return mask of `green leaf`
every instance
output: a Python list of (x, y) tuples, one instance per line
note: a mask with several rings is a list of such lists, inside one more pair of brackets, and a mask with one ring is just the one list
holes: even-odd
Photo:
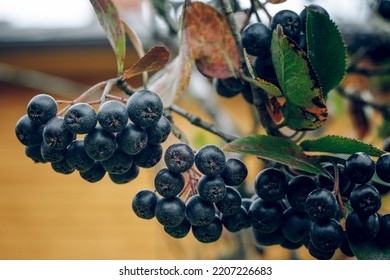
[(311, 140), (304, 140), (300, 145), (305, 151), (320, 152), (326, 152), (338, 154), (352, 154), (356, 152), (363, 152), (369, 155), (377, 157), (381, 156), (385, 152), (369, 144), (362, 141), (345, 137), (332, 135), (328, 135), (317, 139)]
[(308, 9), (306, 25), (307, 35), (307, 50), (308, 56), (318, 76), (325, 96), (331, 89), (336, 87), (342, 80), (346, 72), (346, 61), (347, 55), (346, 46), (342, 36), (336, 24), (326, 15), (322, 13)]
[[(284, 35), (282, 27), (279, 24), (273, 32), (271, 44), (272, 61), (274, 66), (277, 78), (282, 92), (286, 100), (283, 111), (288, 115), (284, 116), (289, 127), (296, 130), (304, 130), (315, 129), (321, 126), (326, 121), (327, 115), (327, 110), (320, 85), (317, 76), (312, 67), (306, 55), (291, 39)], [(294, 118), (289, 120), (289, 116), (294, 116)]]
[(320, 163), (304, 154), (301, 147), (287, 139), (283, 138), (264, 135), (249, 135), (251, 136), (242, 137), (227, 144), (223, 149), (229, 152), (236, 152), (258, 156), (258, 157), (280, 163), (299, 170), (309, 172), (315, 174), (320, 174), (328, 176), (327, 172), (323, 168)]
[(93, 7), (100, 23), (113, 49), (116, 56), (117, 62), (118, 76), (122, 74), (124, 65), (126, 46), (126, 42), (125, 31), (121, 20), (118, 12), (115, 6), (111, 0), (90, 0)]

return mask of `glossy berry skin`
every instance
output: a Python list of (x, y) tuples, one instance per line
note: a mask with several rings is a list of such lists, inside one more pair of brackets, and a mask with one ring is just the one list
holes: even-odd
[(270, 55), (270, 48), (272, 36), (272, 32), (270, 28), (262, 23), (256, 22), (257, 23), (252, 23), (245, 27), (241, 35), (242, 44), (248, 54), (254, 56), (261, 56), (265, 57)]
[(132, 209), (137, 216), (143, 219), (150, 219), (154, 218), (155, 214), (155, 208), (158, 200), (157, 196), (153, 191), (145, 189), (138, 192), (137, 193), (134, 197), (132, 201)]
[(277, 29), (276, 28), (279, 23), (283, 28), (283, 33), (287, 36), (294, 40), (295, 42), (299, 42), (300, 35), (301, 31), (301, 21), (300, 16), (296, 13), (290, 10), (282, 10), (278, 12), (274, 15), (274, 16), (271, 23), (271, 30)]
[(316, 189), (309, 194), (306, 200), (305, 205), (305, 212), (307, 213), (311, 220), (315, 221), (326, 220), (335, 217), (338, 207), (336, 198), (333, 193), (326, 189)]
[(310, 233), (310, 239), (314, 246), (318, 249), (322, 251), (330, 251), (335, 250), (340, 247), (344, 239), (344, 234), (343, 229), (339, 222), (334, 219), (330, 219), (322, 221), (316, 222), (312, 226)]
[(44, 127), (43, 132), (43, 139), (47, 145), (54, 149), (62, 150), (66, 148), (72, 142), (75, 137), (75, 134), (66, 129), (64, 118), (60, 117), (55, 117), (50, 120)]
[(132, 123), (128, 123), (125, 128), (116, 134), (116, 140), (121, 150), (130, 155), (134, 155), (139, 153), (144, 149), (148, 142), (148, 136), (145, 130), (139, 126)]
[(382, 215), (379, 219), (379, 224), (380, 224), (378, 232), (375, 240), (379, 246), (384, 246), (382, 247), (390, 248), (390, 214), (384, 214), (386, 215)]
[(109, 178), (110, 176), (111, 181), (117, 184), (125, 184), (130, 182), (137, 178), (139, 174), (139, 170), (140, 168), (135, 164), (133, 164), (130, 169), (126, 172), (121, 174), (113, 174), (109, 173)]
[(242, 201), (242, 198), (240, 194), (234, 187), (228, 186), (226, 188), (226, 193), (224, 197), (219, 201), (215, 203), (215, 204), (217, 208), (222, 214), (227, 215), (231, 215), (235, 214), (240, 210)]
[(235, 158), (231, 158), (226, 161), (226, 165), (224, 169), (221, 174), (221, 177), (224, 181), (226, 185), (233, 186), (237, 186), (244, 182), (244, 181), (248, 174), (248, 170), (245, 164), (240, 160)]
[(254, 229), (260, 232), (265, 233), (270, 233), (276, 231), (280, 226), (282, 222), (283, 209), (280, 203), (272, 201), (265, 201), (258, 197), (251, 205), (248, 212), (249, 221)]
[(95, 161), (91, 168), (89, 170), (82, 172), (80, 172), (80, 176), (87, 181), (91, 183), (94, 183), (100, 181), (105, 176), (106, 172), (101, 163), (102, 162), (96, 161)]
[(232, 215), (226, 215), (222, 214), (221, 216), (221, 220), (225, 228), (230, 232), (237, 232), (245, 228), (247, 228), (251, 226), (249, 222), (248, 214), (246, 209), (242, 206), (241, 207), (238, 212)]
[(242, 198), (242, 205), (245, 209), (248, 213), (249, 208), (253, 201), (251, 198)]
[(379, 157), (376, 163), (376, 172), (379, 178), (383, 181), (387, 183), (390, 183), (390, 153), (388, 152)]
[(94, 162), (95, 161), (86, 154), (84, 147), (84, 140), (78, 139), (76, 139), (68, 146), (67, 151), (65, 158), (67, 162), (70, 167), (83, 172), (89, 170), (92, 166)]
[(64, 159), (67, 152), (67, 150), (66, 149), (60, 150), (53, 149), (44, 142), (42, 142), (41, 147), (41, 154), (44, 160), (48, 162), (58, 162)]
[(40, 146), (36, 146), (30, 147), (32, 146), (26, 146), (25, 148), (25, 152), (26, 156), (33, 160), (35, 164), (36, 163), (46, 163), (47, 161), (43, 159), (41, 152), (41, 148)]
[(195, 164), (199, 171), (203, 174), (209, 176), (216, 176), (221, 174), (224, 169), (226, 165), (226, 160), (225, 155), (222, 150), (218, 147), (214, 145), (206, 145), (201, 147), (195, 155)]
[(268, 233), (256, 230), (257, 229), (253, 228), (253, 233), (256, 244), (262, 246), (267, 246), (278, 245), (285, 241), (285, 239), (280, 229), (281, 228), (279, 228), (272, 232)]
[(216, 79), (215, 85), (216, 91), (220, 96), (227, 98), (231, 98), (238, 95), (244, 89), (246, 84), (240, 79), (232, 77), (233, 78), (221, 79)]
[(255, 191), (261, 199), (268, 201), (275, 201), (281, 199), (285, 196), (287, 187), (287, 177), (283, 172), (278, 169), (274, 168), (267, 168), (259, 172), (257, 176), (256, 176), (254, 185), (255, 187)]
[(210, 202), (204, 199), (198, 195), (193, 195), (188, 201), (186, 205), (186, 216), (191, 225), (198, 226), (205, 226), (209, 224), (214, 220), (215, 216), (215, 209), (213, 203)]
[(335, 252), (335, 250), (323, 251), (315, 247), (315, 245), (310, 241), (309, 240), (308, 249), (310, 255), (319, 260), (329, 260), (334, 256)]
[(127, 105), (128, 116), (132, 122), (142, 127), (148, 127), (156, 124), (161, 117), (163, 112), (163, 104), (159, 96), (155, 93), (151, 91), (147, 90), (139, 90), (132, 95), (128, 100)]
[(31, 147), (40, 146), (43, 139), (42, 135), (43, 127), (44, 126), (35, 125), (27, 115), (24, 115), (17, 121), (15, 129), (16, 136), (17, 138), (23, 145)]
[(254, 60), (253, 64), (253, 68), (255, 71), (258, 77), (269, 82), (273, 83), (274, 85), (278, 85), (278, 83), (275, 70), (273, 65), (271, 56), (267, 57), (258, 57)]
[(155, 210), (155, 215), (160, 224), (164, 226), (176, 226), (180, 224), (183, 220), (185, 216), (186, 207), (184, 203), (180, 198), (176, 197), (170, 198), (162, 198), (157, 202)]
[(133, 157), (134, 163), (140, 167), (145, 168), (151, 168), (155, 166), (159, 163), (161, 159), (163, 154), (163, 150), (161, 145), (159, 144), (153, 145), (155, 144), (150, 144), (148, 143), (142, 151), (137, 154)]
[(283, 212), (281, 227), (280, 227), (283, 234), (286, 238), (288, 240), (295, 243), (300, 242), (309, 234), (312, 224), (310, 219), (307, 214), (303, 212), (297, 211), (290, 207)]
[(100, 126), (96, 126), (94, 130), (87, 134), (84, 138), (84, 147), (86, 152), (88, 156), (95, 160), (100, 161), (109, 159), (115, 152), (117, 148), (117, 143), (114, 134), (106, 131)]
[(303, 9), (301, 13), (300, 12), (301, 26), (302, 32), (306, 32), (307, 10), (308, 9), (310, 9), (314, 11), (319, 12), (329, 17), (329, 15), (327, 11), (322, 7), (318, 5), (314, 4), (311, 4), (306, 7), (308, 8)]
[(101, 161), (103, 167), (108, 173), (115, 174), (122, 174), (128, 171), (131, 167), (133, 163), (133, 156), (129, 155), (124, 152), (119, 148), (117, 148), (112, 156), (108, 159)]
[(363, 216), (359, 215), (357, 211), (353, 211), (347, 216), (346, 223), (346, 229), (347, 235), (349, 240), (353, 242), (362, 242), (369, 241), (375, 238), (379, 230), (380, 225), (379, 222), (379, 217), (377, 213), (367, 216)]
[(299, 211), (305, 211), (305, 206), (306, 200), (309, 194), (314, 190), (318, 188), (316, 181), (312, 178), (306, 175), (299, 175), (289, 180), (286, 193), (287, 195), (287, 199), (290, 205), (295, 209)]
[(177, 143), (168, 147), (165, 153), (164, 158), (165, 163), (167, 167), (170, 171), (178, 173), (182, 173), (188, 170), (193, 166), (194, 162), (195, 155), (191, 147), (184, 143)]
[(222, 200), (226, 194), (226, 186), (224, 182), (220, 176), (211, 177), (209, 176), (203, 175), (198, 182), (198, 192), (200, 196), (206, 200), (214, 203), (218, 202)]
[(67, 159), (63, 159), (62, 161), (51, 163), (51, 166), (54, 171), (58, 173), (65, 174), (67, 175), (73, 173), (76, 169), (69, 166), (69, 165), (66, 160)]
[(217, 241), (221, 236), (222, 234), (223, 228), (221, 220), (216, 216), (215, 217), (211, 223), (205, 226), (192, 226), (192, 232), (195, 238), (199, 241), (203, 243), (209, 243)]
[(37, 125), (41, 125), (45, 124), (50, 120), (56, 116), (57, 112), (57, 104), (53, 97), (46, 94), (40, 94), (33, 97), (29, 102), (27, 106), (27, 114), (33, 123)]
[(377, 8), (378, 13), (384, 18), (388, 20), (390, 19), (390, 1), (386, 0), (381, 0)]
[(375, 163), (372, 158), (368, 155), (362, 152), (358, 152), (351, 155), (346, 161), (346, 167), (345, 172), (349, 179), (353, 182), (359, 184), (367, 183), (373, 176), (375, 172)]
[(122, 103), (113, 99), (102, 104), (99, 108), (97, 115), (97, 119), (99, 123), (106, 131), (114, 133), (120, 132), (121, 130), (125, 128), (128, 122), (128, 114), (126, 106)]
[(164, 231), (170, 235), (171, 236), (178, 239), (183, 238), (186, 236), (191, 229), (191, 225), (187, 218), (184, 218), (182, 222), (178, 225), (173, 227), (165, 226), (164, 227)]
[(353, 189), (350, 195), (350, 202), (351, 206), (359, 215), (363, 216), (367, 216), (376, 213), (380, 209), (381, 205), (381, 196), (375, 187), (371, 185), (366, 183), (367, 184), (362, 184), (358, 186)]
[(92, 106), (86, 103), (78, 103), (71, 106), (67, 111), (64, 116), (65, 127), (70, 131), (75, 134), (85, 134), (92, 131), (95, 127), (97, 122), (97, 115), (95, 111)]
[(148, 135), (148, 143), (153, 144), (159, 144), (165, 142), (171, 132), (171, 124), (168, 119), (164, 116), (162, 116), (157, 123), (157, 124), (146, 128), (146, 131)]
[(184, 176), (180, 173), (176, 173), (169, 171), (170, 170), (166, 168), (162, 168), (156, 175), (154, 181), (154, 185), (157, 191), (161, 196), (166, 197), (173, 197), (179, 194), (184, 187), (185, 183), (185, 181)]

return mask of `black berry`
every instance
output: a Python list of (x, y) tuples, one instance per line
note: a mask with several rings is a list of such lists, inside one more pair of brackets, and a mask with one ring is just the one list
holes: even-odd
[(241, 36), (242, 40), (242, 44), (246, 51), (250, 55), (257, 56), (261, 56), (265, 57), (270, 55), (270, 47), (272, 35), (271, 29), (262, 23), (257, 22), (247, 25), (242, 32)]
[(198, 195), (193, 195), (188, 201), (186, 205), (186, 216), (191, 225), (198, 226), (205, 226), (209, 224), (214, 220), (215, 216), (215, 209), (213, 203), (210, 202), (204, 199)]
[(267, 168), (263, 170), (256, 176), (254, 186), (255, 184), (255, 191), (262, 200), (275, 201), (281, 199), (285, 196), (287, 187), (287, 177), (283, 172), (278, 169), (274, 168)]
[(88, 156), (95, 160), (101, 161), (109, 159), (115, 152), (117, 148), (117, 143), (114, 134), (106, 131), (100, 126), (96, 126), (94, 130), (87, 134), (84, 139), (84, 147), (86, 152)]
[(168, 170), (170, 169), (164, 168), (159, 171), (156, 175), (154, 181), (154, 185), (157, 191), (161, 196), (166, 197), (173, 197), (179, 194), (182, 190), (184, 188), (185, 182), (184, 176), (180, 173), (175, 173)]
[(170, 198), (162, 198), (157, 202), (155, 210), (155, 215), (157, 219), (162, 225), (167, 226), (177, 226), (182, 222), (185, 217), (185, 213), (186, 207), (184, 203), (180, 198), (176, 197)]
[(95, 111), (92, 106), (86, 103), (78, 103), (71, 106), (67, 111), (64, 116), (65, 127), (70, 131), (75, 134), (84, 134), (90, 132), (95, 128), (97, 121), (97, 115)]
[(43, 125), (56, 116), (57, 112), (57, 104), (53, 97), (46, 94), (40, 94), (33, 97), (30, 101), (27, 106), (27, 114), (33, 123), (37, 125)]
[(182, 173), (188, 170), (193, 166), (195, 157), (192, 148), (188, 145), (184, 143), (177, 143), (168, 147), (165, 153), (164, 158), (167, 168), (173, 172)]
[(299, 40), (301, 29), (301, 21), (300, 16), (296, 13), (290, 10), (281, 10), (274, 15), (271, 24), (271, 28), (272, 30), (276, 29), (277, 25), (280, 24), (283, 28), (283, 30), (284, 34), (292, 39), (296, 42), (299, 42)]
[(120, 132), (121, 130), (125, 128), (128, 122), (128, 113), (125, 105), (120, 102), (115, 100), (111, 100), (104, 103), (100, 106), (97, 115), (97, 119), (99, 123), (106, 131), (114, 133)]
[(231, 158), (226, 161), (226, 165), (224, 169), (221, 174), (221, 177), (224, 181), (226, 185), (232, 186), (236, 186), (240, 185), (244, 181), (248, 174), (248, 170), (245, 164), (240, 160), (235, 158)]
[(201, 147), (198, 151), (195, 156), (195, 164), (199, 171), (204, 174), (210, 176), (216, 176), (222, 173), (224, 169), (226, 164), (226, 160), (225, 155), (222, 150), (218, 147), (214, 145), (208, 145)]
[(138, 192), (137, 192), (132, 201), (132, 208), (135, 214), (139, 217), (145, 219), (150, 219), (154, 218), (155, 214), (155, 208), (158, 200), (157, 196), (153, 191), (149, 190), (142, 190)]

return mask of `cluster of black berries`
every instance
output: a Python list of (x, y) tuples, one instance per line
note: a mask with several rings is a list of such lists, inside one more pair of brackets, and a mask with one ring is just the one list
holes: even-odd
[[(245, 179), (248, 173), (246, 166), (242, 161), (234, 158), (226, 160), (225, 155), (219, 148), (213, 145), (207, 145), (201, 148), (195, 153), (189, 145), (182, 143), (170, 145), (166, 151), (164, 157), (166, 167), (158, 172), (154, 182), (156, 190), (161, 197), (151, 190), (142, 190), (133, 198), (132, 209), (139, 218), (150, 219), (155, 218), (164, 226), (164, 230), (170, 235), (176, 238), (184, 238), (191, 229), (195, 238), (201, 242), (206, 243), (214, 242), (220, 238), (223, 227), (232, 232), (236, 232), (250, 226), (247, 217), (247, 211), (244, 206), (244, 202), (240, 194), (234, 186), (240, 185)], [(184, 201), (179, 197), (187, 188), (190, 195)], [(185, 175), (187, 175), (187, 183), (185, 188)], [(195, 172), (196, 177), (190, 177)]]
[[(254, 58), (251, 64), (253, 69), (258, 77), (275, 85), (278, 86), (276, 75), (272, 62), (271, 54), (270, 50), (273, 30), (280, 24), (285, 35), (298, 44), (301, 49), (306, 52), (307, 48), (306, 43), (306, 30), (307, 8), (322, 13), (327, 16), (330, 16), (325, 9), (318, 5), (311, 4), (298, 15), (298, 14), (290, 10), (282, 10), (275, 14), (270, 25), (270, 27), (263, 23), (259, 22), (249, 24), (243, 29), (241, 38), (243, 46), (248, 54)], [(250, 87), (248, 83), (238, 78), (228, 78), (226, 79), (217, 79), (215, 83), (216, 91), (220, 96), (231, 98), (241, 93), (245, 100), (252, 105), (253, 99)]]
[(389, 20), (390, 18), (390, 1), (388, 0), (380, 0), (378, 4), (377, 9), (378, 12), (384, 19)]
[(69, 174), (77, 170), (82, 178), (90, 182), (96, 182), (100, 180), (108, 173), (112, 181), (119, 184), (126, 183), (136, 178), (139, 173), (139, 168), (149, 168), (154, 166), (161, 160), (163, 153), (161, 143), (166, 140), (171, 130), (171, 124), (163, 115), (163, 104), (158, 95), (148, 90), (139, 90), (128, 99), (127, 104), (114, 100), (107, 101), (100, 106), (97, 113), (89, 103), (78, 103), (69, 107), (63, 117), (57, 115), (57, 103), (50, 95), (40, 94), (32, 98), (27, 107), (27, 114), (19, 119), (16, 125), (16, 135), (20, 142), (26, 146), (26, 155), (36, 162), (44, 163), (50, 162), (53, 169), (58, 173)]

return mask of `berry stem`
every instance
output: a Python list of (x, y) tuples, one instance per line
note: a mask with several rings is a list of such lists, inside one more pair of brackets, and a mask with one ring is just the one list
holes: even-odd
[(342, 212), (343, 218), (345, 215), (345, 208), (341, 195), (339, 187), (339, 183), (340, 179), (339, 169), (337, 165), (337, 162), (334, 161), (332, 162), (335, 176), (334, 181), (334, 186), (333, 191), (336, 196)]
[(272, 21), (272, 17), (270, 13), (268, 11), (265, 6), (266, 2), (267, 4), (268, 2), (267, 0), (264, 4), (259, 1), (256, 2), (258, 2), (260, 7), (265, 13), (270, 23)]
[(102, 105), (106, 100), (107, 98), (108, 93), (109, 95), (111, 91), (113, 86), (116, 84), (117, 84), (118, 79), (116, 78), (112, 79), (111, 79), (106, 82), (102, 95), (100, 100)]
[(130, 96), (134, 94), (135, 90), (132, 89), (126, 82), (126, 80), (122, 77), (121, 77), (116, 80), (116, 86), (123, 91), (128, 95)]

